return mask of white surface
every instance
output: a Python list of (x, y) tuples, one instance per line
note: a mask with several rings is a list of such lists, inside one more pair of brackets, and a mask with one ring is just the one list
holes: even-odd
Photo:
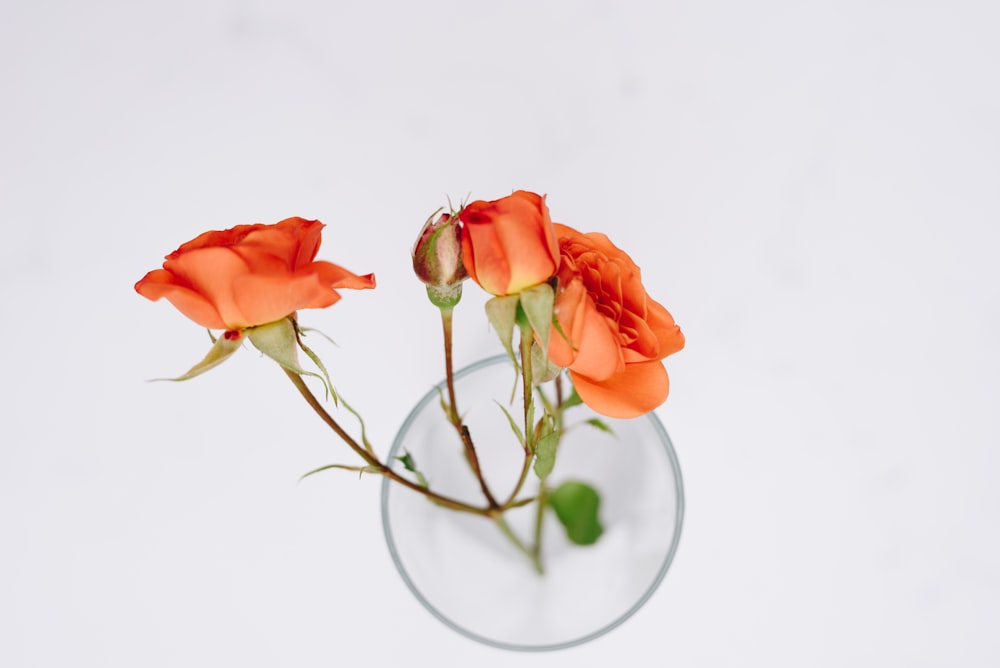
[[(0, 451), (0, 660), (3, 666), (318, 666), (426, 662), (466, 666), (657, 665), (684, 666), (994, 666), (1000, 663), (998, 545), (1000, 271), (996, 266), (1000, 171), (998, 4), (989, 2), (394, 3), (214, 2), (5, 2), (0, 9), (0, 277), (3, 446)], [(642, 265), (647, 286), (677, 316), (689, 348), (669, 360), (673, 396), (660, 411), (684, 468), (688, 512), (678, 556), (659, 593), (628, 624), (592, 644), (556, 654), (518, 656), (477, 645), (441, 626), (410, 596), (389, 561), (378, 520), (377, 480), (334, 474), (295, 485), (299, 474), (342, 454), (273, 366), (248, 350), (203, 378), (181, 385), (142, 382), (185, 370), (208, 347), (206, 335), (163, 303), (147, 303), (131, 285), (177, 245), (206, 229), (301, 215), (328, 223), (322, 257), (379, 277), (379, 289), (302, 317), (338, 340), (323, 353), (340, 389), (369, 419), (373, 439), (386, 448), (409, 408), (440, 375), (435, 315), (407, 268), (409, 247), (426, 216), (450, 197), (494, 198), (520, 187), (546, 192), (556, 220), (606, 231)], [(481, 298), (471, 290), (459, 318), (459, 361), (470, 362), (497, 349), (480, 315)]]

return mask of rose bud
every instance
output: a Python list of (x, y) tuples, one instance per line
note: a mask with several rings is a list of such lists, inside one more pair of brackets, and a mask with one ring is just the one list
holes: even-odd
[(434, 214), (426, 222), (414, 246), (412, 253), (413, 268), (418, 278), (426, 284), (429, 297), (434, 304), (442, 308), (455, 306), (461, 296), (461, 283), (469, 277), (462, 259), (462, 249), (459, 234), (458, 219), (448, 214), (442, 213), (435, 221)]

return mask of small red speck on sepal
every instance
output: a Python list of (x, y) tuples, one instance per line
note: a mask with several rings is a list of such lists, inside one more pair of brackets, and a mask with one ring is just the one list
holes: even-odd
[(237, 330), (229, 330), (224, 332), (223, 336), (226, 340), (231, 341), (238, 340), (241, 336), (241, 332)]

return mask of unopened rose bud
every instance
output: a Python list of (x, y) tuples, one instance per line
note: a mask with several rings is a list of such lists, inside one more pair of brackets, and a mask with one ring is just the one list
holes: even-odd
[(433, 215), (426, 222), (415, 244), (412, 255), (414, 271), (420, 280), (426, 284), (429, 297), (434, 304), (442, 308), (452, 307), (460, 301), (462, 282), (469, 277), (462, 261), (462, 249), (458, 225), (458, 218), (443, 213), (435, 220)]

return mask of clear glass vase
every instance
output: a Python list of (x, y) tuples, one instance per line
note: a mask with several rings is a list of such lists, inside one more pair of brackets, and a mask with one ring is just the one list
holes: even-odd
[[(668, 435), (654, 413), (630, 421), (599, 417), (583, 405), (566, 410), (566, 429), (548, 485), (554, 487), (565, 481), (582, 481), (596, 488), (602, 498), (599, 515), (604, 531), (594, 546), (572, 544), (551, 509), (546, 509), (542, 527), (541, 554), (545, 574), (538, 574), (527, 556), (488, 518), (440, 507), (415, 492), (384, 478), (381, 497), (384, 532), (393, 560), (409, 589), (434, 616), (455, 630), (481, 643), (513, 650), (554, 650), (587, 642), (622, 624), (649, 599), (667, 572), (680, 538), (684, 503), (680, 469)], [(517, 417), (521, 400), (514, 368), (507, 356), (497, 356), (469, 366), (455, 375), (457, 405), (471, 434), (486, 481), (496, 498), (505, 500), (515, 488), (525, 456), (500, 405)], [(398, 458), (407, 452), (436, 492), (479, 506), (485, 505), (481, 488), (466, 460), (461, 442), (441, 407), (444, 383), (421, 398), (399, 431), (389, 456), (396, 470), (408, 476)], [(534, 537), (537, 509), (535, 503), (507, 511), (504, 516), (513, 531), (527, 540)], [(535, 496), (540, 483), (532, 472), (520, 496)], [(611, 433), (586, 423), (597, 416)]]

